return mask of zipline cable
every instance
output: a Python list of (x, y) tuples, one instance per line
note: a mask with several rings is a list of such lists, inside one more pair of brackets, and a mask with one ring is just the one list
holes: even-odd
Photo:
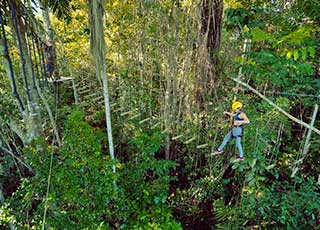
[(45, 228), (46, 220), (46, 218), (48, 207), (49, 193), (51, 181), (52, 171), (53, 160), (54, 150), (53, 145), (52, 143), (52, 147), (50, 159), (50, 164), (49, 169), (47, 182), (47, 186), (45, 200), (44, 209), (42, 225), (42, 230), (46, 229)]

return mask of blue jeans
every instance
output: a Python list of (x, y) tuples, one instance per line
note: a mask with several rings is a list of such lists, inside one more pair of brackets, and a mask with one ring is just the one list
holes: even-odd
[(217, 148), (222, 151), (223, 149), (226, 145), (232, 138), (236, 138), (236, 142), (237, 148), (239, 152), (239, 156), (241, 157), (245, 156), (244, 155), (241, 143), (242, 127), (233, 127), (231, 131), (230, 130), (224, 138), (222, 144)]

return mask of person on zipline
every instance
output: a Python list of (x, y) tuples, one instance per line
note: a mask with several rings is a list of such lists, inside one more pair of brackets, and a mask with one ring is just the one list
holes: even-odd
[(55, 70), (55, 56), (53, 44), (51, 40), (49, 40), (45, 43), (44, 47), (45, 55), (46, 72), (49, 79), (53, 79), (53, 75)]
[(243, 111), (243, 106), (241, 102), (237, 101), (236, 101), (232, 103), (232, 111), (230, 112), (224, 112), (225, 115), (229, 116), (231, 122), (229, 128), (231, 129), (224, 138), (222, 144), (215, 150), (213, 154), (215, 155), (220, 154), (222, 153), (224, 148), (229, 141), (233, 138), (237, 139), (236, 140), (237, 147), (239, 152), (239, 157), (236, 158), (236, 160), (240, 160), (240, 161), (244, 160), (244, 155), (241, 143), (241, 139), (243, 132), (243, 126), (244, 124), (248, 124), (250, 122), (248, 118), (244, 112)]

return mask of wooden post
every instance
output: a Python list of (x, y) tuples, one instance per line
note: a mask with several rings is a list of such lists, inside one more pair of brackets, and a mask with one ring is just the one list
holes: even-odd
[[(79, 104), (78, 93), (77, 95), (76, 85), (73, 77), (71, 76), (72, 78), (72, 85), (74, 97), (75, 103), (77, 106)], [(70, 74), (71, 74), (71, 70), (70, 69)]]

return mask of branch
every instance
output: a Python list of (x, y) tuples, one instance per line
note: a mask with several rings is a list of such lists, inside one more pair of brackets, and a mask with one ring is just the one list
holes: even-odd
[(320, 135), (320, 130), (318, 129), (317, 129), (311, 125), (306, 123), (301, 120), (298, 119), (287, 112), (280, 107), (278, 106), (258, 91), (249, 85), (236, 78), (232, 78), (232, 80), (249, 89), (260, 97), (264, 100), (266, 101), (273, 107), (286, 116), (293, 121), (305, 127), (310, 130), (311, 130)]

